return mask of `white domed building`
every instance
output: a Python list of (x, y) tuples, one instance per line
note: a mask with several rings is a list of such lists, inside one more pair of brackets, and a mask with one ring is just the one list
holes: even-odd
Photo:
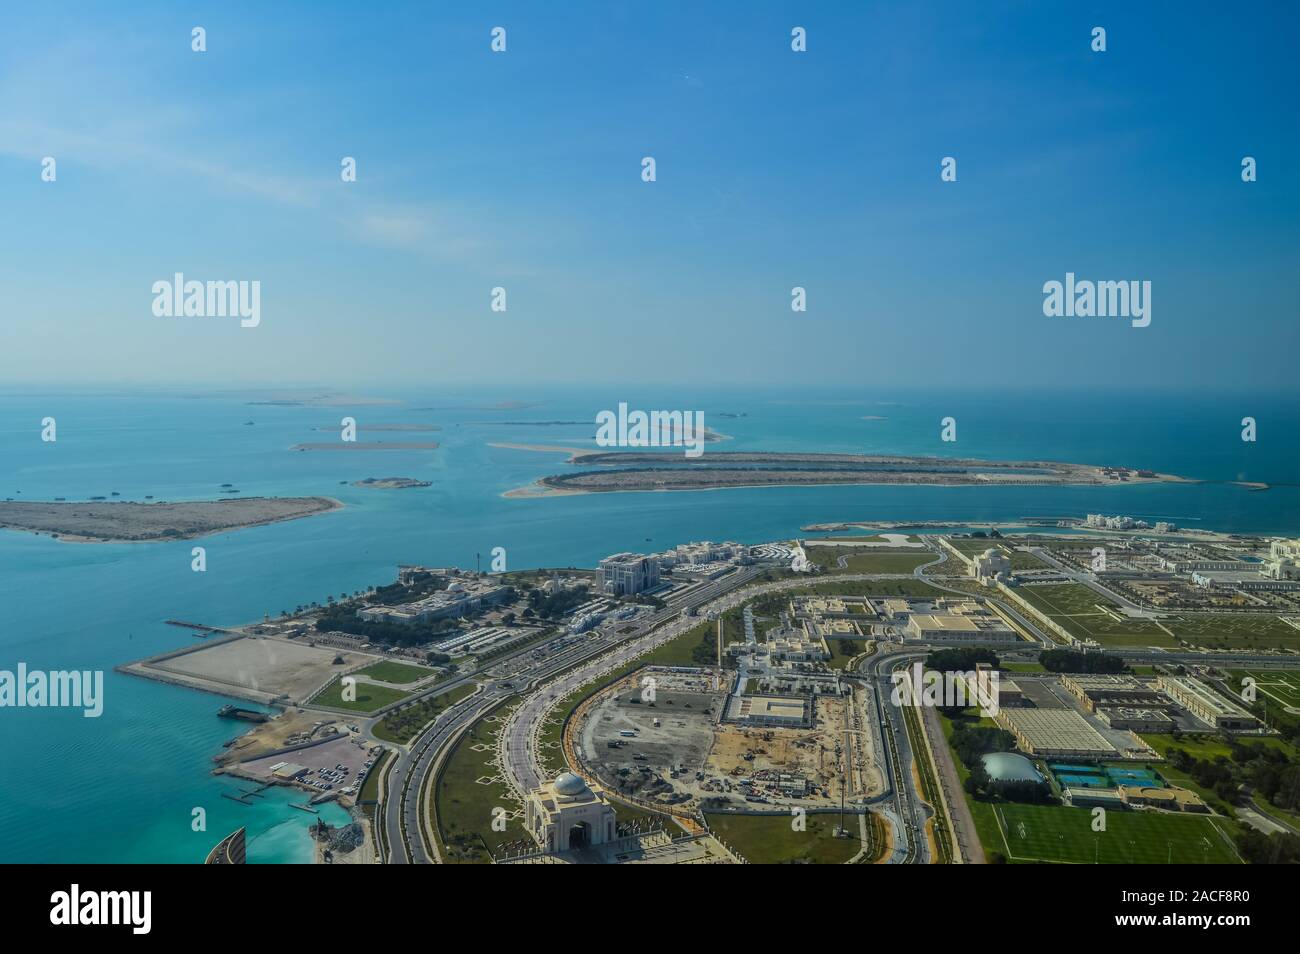
[(1004, 579), (1011, 574), (1011, 563), (1006, 553), (997, 548), (988, 548), (971, 562), (971, 575), (982, 583), (991, 583), (1000, 577)]
[(590, 785), (576, 774), (565, 772), (552, 781), (545, 783), (529, 794), (526, 805), (525, 827), (545, 852), (559, 852), (607, 843), (616, 839), (615, 812), (602, 788)]

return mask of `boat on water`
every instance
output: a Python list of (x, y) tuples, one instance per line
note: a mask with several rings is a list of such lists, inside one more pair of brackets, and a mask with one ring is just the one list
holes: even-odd
[(264, 723), (269, 721), (270, 716), (264, 713), (236, 707), (228, 704), (220, 708), (217, 713), (219, 717), (237, 719), (257, 723)]

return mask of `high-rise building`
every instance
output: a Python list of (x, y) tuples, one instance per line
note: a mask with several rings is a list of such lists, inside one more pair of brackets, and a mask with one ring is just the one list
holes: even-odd
[(660, 568), (657, 558), (631, 553), (621, 553), (607, 557), (599, 562), (603, 592), (612, 595), (633, 595), (657, 587), (660, 581)]

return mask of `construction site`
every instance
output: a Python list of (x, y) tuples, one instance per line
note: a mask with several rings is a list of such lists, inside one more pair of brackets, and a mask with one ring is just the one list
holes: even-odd
[[(618, 682), (592, 698), (575, 730), (583, 762), (612, 794), (644, 805), (690, 811), (796, 805), (824, 809), (879, 793), (882, 776), (875, 765), (858, 693), (846, 691), (840, 695), (749, 696), (729, 694), (717, 674), (705, 669), (691, 672), (647, 669)], [(730, 716), (739, 710), (749, 714), (771, 712), (779, 724)]]

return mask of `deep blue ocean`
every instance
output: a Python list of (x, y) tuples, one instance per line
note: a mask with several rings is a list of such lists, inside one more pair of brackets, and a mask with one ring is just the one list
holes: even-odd
[[(169, 617), (227, 626), (393, 578), (397, 563), (474, 565), (476, 556), (505, 546), (509, 567), (590, 566), (612, 551), (662, 549), (696, 539), (768, 540), (794, 536), (804, 523), (849, 520), (1015, 520), (1102, 511), (1219, 530), (1300, 535), (1300, 407), (1293, 397), (1239, 395), (1047, 394), (1009, 391), (876, 394), (867, 384), (834, 390), (788, 387), (765, 392), (607, 391), (367, 393), (401, 403), (329, 407), (250, 405), (264, 394), (164, 391), (0, 392), (0, 499), (74, 500), (117, 493), (127, 500), (211, 499), (229, 482), (243, 495), (327, 495), (344, 501), (345, 510), (206, 538), (208, 571), (190, 572), (190, 543), (76, 544), (0, 530), (0, 669), (105, 669), (105, 712), (98, 720), (59, 709), (0, 709), (0, 861), (200, 861), (214, 842), (239, 825), (248, 827), (251, 862), (309, 861), (308, 815), (287, 807), (298, 796), (280, 790), (252, 808), (220, 797), (238, 784), (210, 776), (211, 758), (239, 728), (214, 716), (222, 698), (112, 673), (112, 666), (194, 641), (189, 631), (163, 624)], [(634, 408), (701, 410), (707, 426), (732, 438), (707, 450), (788, 450), (923, 454), (1125, 465), (1212, 481), (1196, 485), (1087, 488), (817, 487), (507, 499), (503, 492), (565, 469), (564, 456), (492, 447), (497, 442), (594, 447), (595, 415), (624, 401)], [(440, 432), (362, 434), (360, 440), (437, 440), (437, 451), (290, 452), (296, 443), (333, 440), (345, 414), (362, 423), (434, 423)], [(354, 489), (346, 481), (398, 475), (432, 481), (430, 488), (392, 491)], [(957, 443), (940, 442), (940, 419), (957, 418)], [(1236, 480), (1286, 484), (1259, 493), (1221, 482)], [(57, 443), (39, 439), (44, 417), (57, 418)], [(1258, 441), (1241, 441), (1241, 418), (1258, 421)], [(207, 809), (207, 832), (190, 831), (194, 807)], [(484, 409), (506, 399), (536, 403), (526, 408)], [(579, 424), (526, 426), (529, 421), (575, 421)]]

